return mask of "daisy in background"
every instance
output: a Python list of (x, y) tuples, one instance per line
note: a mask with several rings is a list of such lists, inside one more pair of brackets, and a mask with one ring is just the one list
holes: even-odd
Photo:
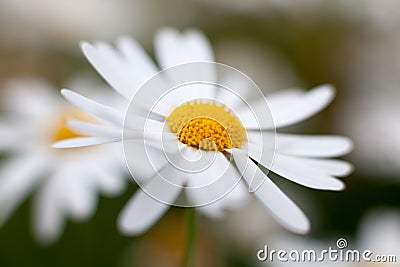
[[(158, 97), (164, 88), (169, 89), (172, 81), (180, 81), (186, 79), (173, 70), (185, 67), (184, 63), (197, 62), (207, 62), (210, 67), (198, 72), (186, 71), (189, 76), (194, 73), (206, 76), (213, 82), (217, 81), (216, 77), (213, 51), (206, 37), (198, 31), (190, 30), (181, 33), (173, 29), (163, 29), (155, 37), (155, 53), (159, 66), (155, 64), (138, 44), (130, 38), (120, 38), (115, 48), (103, 42), (93, 44), (82, 43), (82, 51), (94, 67), (113, 88), (127, 99), (133, 99), (134, 104), (130, 105), (126, 115), (106, 105), (98, 103), (86, 97), (67, 89), (62, 90), (62, 94), (68, 101), (113, 126), (105, 127), (72, 119), (68, 125), (73, 129), (98, 137), (74, 138), (56, 143), (54, 147), (63, 148), (86, 146), (122, 140), (120, 132), (124, 131), (126, 157), (132, 174), (142, 187), (132, 198), (123, 210), (119, 220), (119, 228), (126, 234), (140, 234), (150, 228), (167, 210), (183, 190), (192, 205), (205, 214), (214, 217), (221, 217), (227, 208), (236, 206), (246, 201), (249, 189), (280, 224), (290, 231), (303, 234), (309, 231), (309, 221), (301, 209), (295, 204), (259, 169), (258, 164), (264, 165), (268, 170), (294, 182), (311, 188), (325, 190), (344, 190), (344, 183), (335, 177), (348, 175), (352, 168), (349, 163), (328, 158), (344, 155), (352, 149), (352, 143), (348, 138), (337, 136), (275, 134), (274, 129), (292, 125), (307, 119), (327, 106), (334, 97), (334, 89), (328, 85), (323, 85), (308, 91), (297, 89), (286, 90), (267, 96), (268, 105), (263, 97), (257, 97), (247, 106), (214, 86), (199, 87), (190, 85), (176, 93), (165, 92), (165, 97), (158, 100), (156, 110), (143, 110), (147, 97)], [(198, 157), (213, 158), (209, 167), (195, 173), (187, 162)], [(226, 187), (233, 186), (225, 194), (216, 187), (201, 191), (189, 190), (211, 184), (216, 180)], [(138, 90), (149, 77), (155, 78), (159, 84), (158, 91)], [(150, 127), (150, 147), (142, 148), (144, 134)], [(238, 88), (244, 95), (249, 88)], [(270, 112), (272, 120), (263, 120)], [(187, 169), (176, 167), (182, 162)], [(134, 99), (142, 96), (143, 103)], [(162, 133), (157, 136), (153, 138), (151, 133)], [(161, 69), (165, 71), (155, 75)], [(166, 154), (172, 158), (166, 159)]]
[[(72, 131), (66, 127), (66, 121), (71, 118), (94, 121), (90, 116), (65, 103), (55, 92), (54, 88), (44, 81), (35, 79), (20, 79), (5, 84), (1, 100), (1, 107), (4, 112), (0, 118), (0, 151), (9, 155), (0, 165), (0, 225), (3, 225), (16, 209), (30, 194), (34, 193), (34, 198), (32, 204), (32, 226), (37, 239), (46, 243), (56, 241), (62, 233), (68, 218), (77, 221), (87, 220), (95, 213), (99, 193), (109, 196), (114, 196), (122, 192), (125, 187), (126, 172), (122, 163), (122, 157), (118, 144), (82, 149), (71, 149), (62, 152), (51, 147), (53, 142), (81, 135), (76, 132)], [(96, 95), (105, 96), (99, 89)]]

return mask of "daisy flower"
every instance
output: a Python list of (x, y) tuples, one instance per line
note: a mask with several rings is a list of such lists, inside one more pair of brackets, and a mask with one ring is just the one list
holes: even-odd
[[(245, 201), (249, 191), (268, 209), (276, 220), (288, 230), (298, 233), (306, 233), (310, 227), (308, 219), (300, 208), (295, 204), (267, 177), (268, 170), (294, 182), (312, 188), (324, 190), (343, 190), (344, 183), (333, 176), (343, 176), (351, 173), (351, 165), (346, 162), (328, 158), (344, 155), (351, 150), (352, 145), (349, 139), (339, 136), (276, 134), (274, 129), (291, 125), (307, 119), (327, 106), (334, 97), (334, 89), (328, 85), (323, 85), (308, 91), (293, 89), (272, 94), (265, 99), (254, 83), (241, 73), (225, 65), (214, 63), (213, 51), (206, 37), (198, 31), (190, 30), (181, 33), (172, 29), (163, 29), (155, 37), (155, 53), (159, 66), (157, 66), (134, 40), (125, 37), (118, 40), (116, 48), (102, 42), (92, 44), (82, 43), (81, 47), (86, 57), (94, 67), (113, 88), (131, 102), (125, 114), (105, 105), (67, 89), (62, 89), (62, 95), (74, 105), (108, 123), (108, 128), (73, 119), (69, 124), (74, 129), (97, 137), (66, 140), (56, 143), (55, 147), (64, 148), (85, 146), (123, 140), (125, 156), (131, 174), (141, 187), (124, 208), (119, 218), (119, 228), (126, 234), (140, 234), (152, 226), (167, 210), (170, 205), (197, 207), (202, 212), (209, 216), (218, 217), (228, 208), (237, 206)], [(264, 165), (264, 172), (258, 165)]]
[(55, 141), (78, 136), (81, 134), (66, 128), (66, 121), (71, 118), (94, 121), (90, 116), (65, 103), (55, 92), (54, 88), (43, 80), (29, 79), (22, 79), (10, 82), (5, 86), (2, 98), (2, 107), (5, 112), (1, 117), (0, 124), (0, 151), (9, 155), (2, 163), (0, 170), (0, 225), (3, 225), (16, 209), (31, 193), (35, 194), (32, 204), (32, 224), (35, 235), (39, 241), (48, 242), (55, 241), (62, 233), (68, 218), (78, 221), (88, 220), (95, 212), (99, 192), (111, 196), (121, 193), (125, 186), (126, 173), (121, 162), (123, 158), (117, 145), (79, 149), (72, 149), (62, 152), (51, 147)]

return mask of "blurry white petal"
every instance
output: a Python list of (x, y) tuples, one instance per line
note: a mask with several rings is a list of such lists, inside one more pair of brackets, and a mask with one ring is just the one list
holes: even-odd
[(333, 177), (325, 173), (318, 169), (316, 169), (311, 165), (306, 165), (304, 161), (300, 158), (276, 154), (274, 161), (271, 167), (271, 171), (287, 179), (304, 186), (316, 189), (325, 190), (331, 190), (336, 191), (345, 189), (345, 184), (340, 180)]
[(0, 172), (0, 226), (4, 223), (11, 214), (17, 207), (29, 194), (34, 187), (43, 177), (46, 166), (45, 165), (46, 159), (38, 153), (34, 155), (27, 155), (24, 157), (18, 158), (6, 163)]
[(12, 125), (7, 123), (0, 123), (0, 150), (4, 150), (9, 149), (15, 150), (17, 145), (22, 143), (21, 142), (22, 137), (20, 136), (24, 134), (20, 132), (24, 129), (22, 129), (16, 125)]
[(79, 137), (81, 138), (76, 138), (68, 139), (57, 142), (52, 145), (53, 148), (73, 148), (90, 146), (110, 143), (117, 142), (121, 141), (121, 138), (96, 137)]
[(33, 203), (33, 224), (32, 224), (35, 236), (40, 241), (44, 243), (49, 243), (53, 242), (59, 238), (63, 231), (66, 223), (65, 218), (65, 212), (64, 208), (60, 206), (59, 200), (59, 194), (60, 192), (56, 190), (52, 190), (51, 185), (46, 185), (42, 187), (36, 196)]
[(106, 194), (108, 196), (114, 196), (120, 193), (125, 189), (126, 183), (126, 177), (129, 175), (124, 171), (123, 160), (121, 157), (119, 164), (111, 164), (111, 162), (101, 162), (103, 168), (99, 168), (99, 163), (95, 162), (90, 166), (87, 167), (90, 167), (92, 171), (93, 179), (95, 179), (95, 184), (99, 191)]
[(60, 182), (61, 187), (57, 189), (60, 193), (62, 189), (68, 192), (63, 194), (64, 198), (64, 207), (66, 207), (72, 218), (78, 221), (83, 221), (93, 216), (94, 212), (95, 212), (98, 200), (97, 195), (97, 181), (93, 179), (92, 174), (89, 169), (79, 173), (73, 172), (70, 173), (70, 177), (63, 177), (64, 181)]
[(61, 93), (67, 101), (79, 108), (95, 116), (101, 120), (106, 120), (104, 121), (110, 122), (118, 126), (123, 126), (124, 114), (110, 107), (96, 102), (90, 99), (72, 91), (67, 89), (62, 89)]
[(377, 208), (367, 214), (363, 219), (357, 235), (360, 249), (365, 250), (367, 249), (373, 251), (375, 255), (396, 255), (398, 260), (400, 256), (399, 246), (400, 248), (400, 214), (398, 210), (390, 209)]
[(171, 186), (165, 180), (155, 177), (151, 182), (146, 185), (144, 189), (146, 192), (141, 189), (139, 189), (126, 205), (119, 216), (118, 222), (119, 228), (124, 234), (135, 235), (140, 234), (144, 232), (156, 223), (157, 220), (166, 212), (169, 207), (169, 205), (160, 202), (147, 194), (147, 191), (153, 192), (155, 196), (159, 196), (168, 203), (173, 203), (180, 193), (182, 188), (177, 186)]
[(59, 169), (51, 176), (47, 180), (38, 193), (34, 203), (34, 227), (37, 237), (43, 242), (51, 242), (56, 240), (62, 233), (68, 214), (74, 219), (80, 221), (85, 220), (92, 216), (95, 210), (97, 203), (97, 192), (91, 176), (90, 169), (72, 168), (68, 165), (64, 165), (61, 169)]
[(245, 180), (248, 184), (253, 180), (254, 176), (258, 176), (263, 177), (256, 180), (260, 180), (264, 179), (264, 182), (254, 194), (271, 213), (274, 218), (284, 227), (289, 230), (296, 233), (303, 234), (307, 233), (309, 231), (310, 225), (308, 218), (304, 214), (299, 207), (295, 204), (263, 173), (251, 159), (243, 152), (237, 149), (233, 149), (233, 156), (236, 164), (240, 172), (242, 173)]

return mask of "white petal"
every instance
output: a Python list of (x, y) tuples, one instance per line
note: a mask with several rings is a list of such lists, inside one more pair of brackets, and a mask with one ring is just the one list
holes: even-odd
[(271, 167), (271, 171), (287, 179), (307, 187), (323, 190), (343, 190), (345, 187), (344, 183), (340, 180), (333, 177), (325, 173), (318, 169), (313, 168), (313, 166), (304, 164), (304, 160), (294, 157), (277, 154), (276, 153), (274, 161)]
[(61, 208), (58, 200), (59, 196), (59, 192), (54, 190), (50, 190), (49, 185), (45, 185), (47, 186), (42, 187), (36, 196), (33, 203), (33, 226), (34, 234), (39, 241), (45, 243), (50, 243), (55, 241), (59, 238), (63, 231), (66, 223), (65, 218), (65, 212), (62, 206)]
[(319, 112), (323, 109), (331, 102), (334, 97), (335, 92), (334, 88), (330, 85), (321, 85), (311, 90), (306, 92), (301, 96), (299, 96), (297, 101), (295, 102), (291, 100), (286, 103), (282, 100), (279, 106), (275, 104), (270, 104), (271, 111), (274, 119), (275, 127), (278, 128), (288, 126), (302, 121), (310, 117)]
[[(278, 134), (263, 132), (262, 134), (263, 142), (267, 147), (265, 148), (270, 149), (274, 145), (271, 141), (273, 137), (272, 135), (275, 135), (275, 144), (277, 153), (299, 156), (310, 157), (334, 157), (341, 156), (350, 152), (353, 146), (351, 140), (347, 137), (331, 135), (306, 135), (286, 134), (276, 133)], [(260, 141), (259, 138), (260, 134), (249, 132), (248, 133), (249, 142), (258, 145)]]
[(218, 87), (218, 90), (215, 96), (216, 100), (222, 103), (230, 109), (234, 111), (239, 110), (246, 102), (246, 100), (250, 98), (252, 94), (252, 89), (254, 89), (254, 84), (249, 81), (242, 76), (235, 74), (226, 75), (225, 77), (220, 77), (221, 81), (219, 83), (225, 87)]
[[(201, 83), (203, 82), (214, 83), (217, 81), (216, 66), (210, 62), (214, 62), (214, 57), (212, 48), (206, 37), (201, 32), (194, 30), (188, 30), (182, 33), (170, 28), (166, 28), (158, 32), (155, 38), (155, 49), (156, 55), (162, 69), (171, 68), (163, 72), (169, 82), (169, 88), (174, 88), (173, 91), (166, 95), (165, 101), (175, 105), (182, 104), (183, 100), (188, 99), (184, 102), (194, 99), (204, 98), (213, 99), (217, 88), (213, 85)], [(170, 67), (192, 62), (203, 62), (196, 64), (191, 64), (174, 68)], [(199, 81), (194, 84), (177, 87), (192, 81)]]
[(72, 166), (66, 163), (62, 168), (57, 170), (46, 182), (41, 188), (34, 203), (35, 218), (34, 223), (35, 232), (40, 241), (48, 243), (55, 241), (61, 234), (65, 225), (65, 221), (69, 215), (74, 219), (80, 221), (86, 220), (93, 215), (97, 204), (97, 194), (95, 186), (93, 184), (93, 178), (90, 169), (79, 168), (79, 166)]
[(74, 219), (78, 221), (83, 221), (93, 216), (96, 209), (98, 200), (97, 197), (97, 187), (95, 179), (93, 179), (93, 173), (90, 172), (90, 169), (85, 169), (78, 171), (78, 169), (74, 170), (70, 169), (66, 174), (67, 175), (62, 176), (57, 189), (53, 189), (59, 191), (62, 196), (63, 205), (66, 210), (71, 216)]
[(68, 139), (57, 142), (52, 145), (53, 148), (73, 148), (90, 146), (110, 143), (117, 142), (121, 141), (121, 138), (117, 138), (99, 137), (79, 137), (81, 138), (76, 138)]
[(117, 53), (113, 48), (108, 45), (104, 43), (99, 43), (94, 46), (88, 43), (84, 42), (81, 45), (81, 49), (86, 57), (92, 65), (109, 84), (118, 92), (127, 99), (129, 100), (133, 94), (137, 89), (139, 83), (135, 80), (134, 73), (129, 74), (126, 61), (124, 61), (120, 54)]
[[(221, 219), (225, 214), (228, 209), (236, 208), (244, 206), (247, 202), (249, 194), (243, 182), (239, 181), (235, 187), (228, 194), (214, 202), (204, 206), (198, 207), (199, 211), (212, 218), (217, 219)], [(232, 179), (236, 181), (236, 175), (228, 176), (227, 174), (226, 179)], [(230, 167), (234, 169), (233, 171), (237, 173), (237, 171), (234, 167)], [(231, 184), (232, 181), (227, 181), (228, 184)]]
[(238, 110), (237, 113), (240, 117), (247, 118), (242, 121), (245, 127), (249, 129), (269, 129), (285, 127), (302, 121), (312, 116), (320, 111), (328, 105), (333, 99), (335, 92), (334, 88), (330, 85), (322, 85), (305, 92), (295, 89), (285, 90), (266, 97), (268, 104), (267, 108), (264, 98), (250, 104), (253, 112), (259, 116), (269, 110), (273, 118), (273, 123), (269, 120), (261, 120), (258, 122), (251, 118), (255, 116), (248, 110), (244, 108)]
[(67, 89), (62, 89), (61, 93), (67, 101), (81, 109), (97, 117), (101, 120), (106, 120), (104, 121), (110, 122), (118, 126), (123, 126), (124, 114), (112, 108), (96, 102), (90, 99), (72, 91)]
[(258, 180), (264, 179), (264, 182), (254, 194), (271, 213), (274, 218), (285, 228), (295, 233), (304, 234), (308, 232), (310, 227), (310, 224), (308, 219), (298, 206), (291, 201), (257, 166), (245, 153), (237, 149), (233, 149), (233, 156), (236, 164), (240, 172), (242, 173), (245, 180), (248, 184), (253, 180), (254, 176), (262, 176)]
[(122, 128), (112, 127), (114, 126), (106, 125), (96, 124), (84, 121), (77, 120), (73, 119), (74, 120), (69, 120), (67, 124), (70, 129), (76, 132), (84, 135), (88, 135), (102, 137), (106, 137), (115, 139), (119, 139), (118, 138), (122, 140)]
[(131, 71), (136, 72), (139, 80), (142, 81), (138, 83), (141, 83), (148, 79), (153, 75), (159, 71), (152, 60), (143, 48), (133, 39), (129, 37), (121, 37), (117, 42), (117, 46), (123, 54), (124, 58), (128, 61)]
[(272, 114), (267, 101), (264, 97), (260, 97), (259, 100), (253, 101), (249, 101), (244, 105), (242, 104), (240, 108), (234, 111), (245, 128), (258, 130), (263, 129), (274, 129), (274, 123), (273, 114)]
[[(214, 100), (217, 91), (217, 87), (209, 84), (199, 83), (194, 83), (192, 84), (186, 84), (182, 86), (176, 87), (165, 95), (162, 100), (163, 105), (173, 107), (169, 109), (169, 113), (175, 107), (179, 106), (187, 102), (199, 99)], [(204, 77), (202, 78), (192, 73), (205, 73), (201, 71), (203, 71), (204, 67), (200, 67), (199, 70), (192, 70), (190, 66), (189, 68), (181, 71), (176, 71), (178, 77), (173, 81), (177, 84), (182, 84), (188, 82), (185, 80), (190, 80), (190, 74), (193, 80), (204, 80), (208, 78)], [(167, 74), (176, 74), (174, 73), (170, 73), (174, 71), (172, 70)], [(169, 104), (164, 104), (165, 103), (171, 103)]]
[(282, 108), (296, 104), (302, 96), (304, 96), (305, 91), (301, 89), (293, 88), (291, 89), (280, 90), (270, 94), (266, 97), (270, 108), (273, 110), (277, 111)]
[(160, 202), (149, 195), (145, 192), (149, 191), (165, 200), (168, 200), (168, 203), (173, 203), (181, 191), (181, 188), (176, 186), (171, 186), (164, 180), (157, 177), (144, 187), (145, 193), (142, 189), (139, 189), (126, 205), (119, 216), (118, 221), (119, 228), (124, 234), (135, 235), (143, 233), (156, 223), (157, 220), (166, 212), (170, 205)]
[[(230, 161), (229, 162), (221, 152), (202, 152), (216, 157), (210, 166), (202, 172), (189, 175), (188, 182), (187, 195), (191, 202), (191, 205), (197, 206), (212, 205), (218, 202), (220, 208), (224, 208), (222, 204), (224, 204), (227, 208), (236, 206), (241, 201), (244, 194), (239, 193), (246, 193), (242, 186), (238, 186), (241, 177)], [(240, 187), (239, 188), (235, 190), (236, 187)]]
[(130, 172), (136, 181), (144, 181), (149, 178), (152, 177), (164, 167), (168, 162), (163, 153), (160, 146), (157, 148), (153, 146), (144, 146), (143, 140), (124, 140), (124, 152), (126, 161)]
[(20, 125), (14, 125), (10, 123), (5, 123), (1, 122), (0, 125), (0, 150), (6, 150), (10, 149), (15, 150), (19, 143), (20, 145), (23, 138), (21, 137), (25, 134), (23, 132), (25, 127), (21, 127)]
[[(92, 173), (96, 188), (100, 191), (108, 196), (115, 196), (121, 193), (125, 189), (128, 175), (127, 171), (125, 171), (123, 156), (115, 155), (109, 150), (110, 157), (105, 160), (98, 162), (99, 160), (94, 161), (88, 164), (87, 168), (91, 168)], [(123, 154), (119, 150), (119, 154)], [(100, 165), (102, 168), (97, 167)]]
[(24, 157), (18, 158), (8, 162), (5, 162), (0, 173), (0, 226), (4, 223), (21, 202), (26, 198), (34, 187), (41, 179), (46, 166), (46, 158), (45, 158), (39, 154), (29, 155)]
[(279, 134), (279, 132), (276, 136), (276, 148), (278, 153), (294, 155), (298, 156), (315, 157), (335, 157), (344, 155), (350, 152), (353, 147), (352, 142), (349, 138), (341, 136), (327, 135), (301, 135)]
[[(398, 261), (400, 256), (400, 252), (398, 248), (400, 247), (400, 215), (398, 210), (386, 208), (376, 208), (367, 213), (362, 220), (357, 234), (358, 248), (362, 250), (369, 250), (373, 251), (375, 255), (392, 255), (396, 256)], [(390, 264), (386, 265), (390, 267)]]
[(295, 157), (298, 162), (320, 172), (335, 176), (341, 177), (349, 175), (353, 170), (353, 166), (349, 163), (345, 161), (340, 160), (328, 159), (319, 159), (307, 158)]
[(158, 61), (163, 69), (189, 62), (214, 62), (214, 57), (212, 48), (206, 37), (201, 32), (194, 30), (189, 30), (182, 33), (170, 28), (166, 28), (159, 31), (155, 38), (155, 50)]

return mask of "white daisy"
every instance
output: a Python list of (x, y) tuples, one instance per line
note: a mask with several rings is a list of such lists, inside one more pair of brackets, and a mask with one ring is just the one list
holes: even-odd
[(32, 208), (32, 220), (34, 233), (39, 241), (48, 242), (55, 241), (62, 233), (68, 216), (77, 221), (88, 220), (96, 210), (98, 196), (100, 192), (110, 196), (118, 194), (124, 189), (126, 173), (122, 164), (122, 156), (117, 145), (110, 145), (96, 148), (74, 149), (62, 152), (51, 147), (52, 142), (79, 135), (66, 127), (66, 121), (70, 118), (91, 119), (88, 115), (65, 103), (55, 92), (52, 86), (40, 80), (32, 79), (12, 81), (5, 86), (1, 101), (5, 112), (0, 121), (0, 151), (11, 155), (3, 161), (0, 170), (0, 225), (4, 224), (18, 206), (34, 191), (35, 195)]
[[(182, 206), (196, 206), (207, 215), (220, 216), (227, 207), (243, 202), (246, 196), (245, 182), (249, 189), (284, 227), (296, 233), (306, 233), (309, 229), (309, 221), (302, 211), (258, 168), (257, 162), (269, 170), (299, 184), (312, 188), (326, 190), (343, 190), (344, 184), (333, 176), (343, 176), (350, 173), (351, 165), (344, 161), (327, 159), (348, 153), (352, 146), (348, 138), (337, 136), (328, 136), (281, 134), (275, 135), (274, 129), (294, 124), (306, 119), (323, 109), (333, 99), (334, 89), (327, 84), (308, 91), (292, 89), (267, 96), (268, 105), (264, 98), (242, 74), (234, 77), (230, 75), (224, 83), (229, 91), (211, 83), (218, 82), (218, 71), (232, 71), (228, 66), (215, 64), (212, 49), (207, 39), (200, 32), (193, 30), (180, 33), (172, 29), (164, 29), (157, 34), (155, 42), (155, 52), (160, 68), (164, 70), (156, 75), (159, 69), (135, 41), (128, 38), (122, 38), (117, 43), (117, 49), (101, 42), (95, 44), (83, 43), (82, 48), (85, 55), (95, 68), (115, 90), (128, 99), (132, 99), (126, 115), (108, 106), (97, 103), (68, 89), (62, 90), (63, 96), (73, 104), (107, 122), (113, 126), (103, 127), (74, 120), (69, 123), (71, 127), (85, 133), (98, 136), (97, 139), (87, 138), (65, 140), (54, 145), (58, 147), (74, 147), (98, 144), (121, 140), (123, 130), (125, 156), (132, 175), (143, 190), (138, 191), (123, 210), (119, 220), (119, 225), (122, 231), (129, 234), (138, 234), (144, 232), (158, 220), (171, 204)], [(178, 197), (183, 190), (187, 198), (182, 201)], [(249, 96), (249, 92), (256, 96)]]

